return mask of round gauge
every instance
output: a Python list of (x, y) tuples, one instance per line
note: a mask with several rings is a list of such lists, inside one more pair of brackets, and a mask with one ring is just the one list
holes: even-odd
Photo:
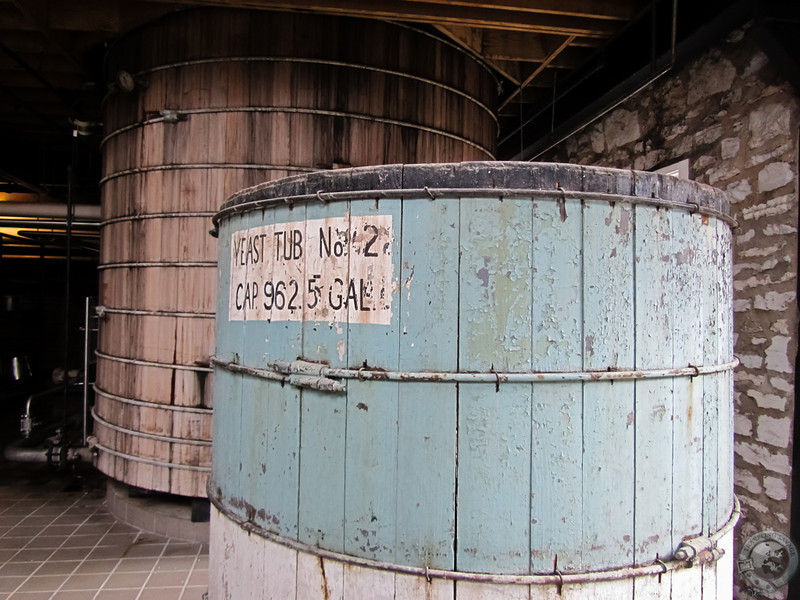
[(134, 89), (135, 85), (135, 81), (133, 75), (127, 71), (121, 70), (116, 75), (116, 80), (117, 84), (122, 91), (126, 92), (130, 92)]

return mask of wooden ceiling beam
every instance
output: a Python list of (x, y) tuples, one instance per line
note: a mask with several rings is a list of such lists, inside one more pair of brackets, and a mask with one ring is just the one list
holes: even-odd
[[(552, 52), (563, 42), (563, 37), (539, 34), (527, 34), (516, 32), (501, 32), (489, 30), (483, 30), (480, 51), (481, 56), (488, 60), (496, 60), (530, 62), (542, 62), (549, 59)], [(595, 49), (588, 47), (577, 47), (574, 40), (569, 47), (560, 53), (555, 61), (551, 60), (552, 65), (561, 68), (574, 68)]]
[(484, 0), (406, 0), (410, 2), (422, 2), (452, 6), (495, 9), (501, 10), (549, 14), (553, 14), (600, 19), (627, 21), (633, 18), (643, 3), (642, 1), (624, 0), (501, 0), (497, 2), (488, 2)]
[(418, 22), (435, 25), (453, 25), (506, 30), (559, 34), (563, 35), (608, 38), (620, 28), (620, 23), (609, 20), (559, 14), (506, 10), (476, 6), (459, 6), (440, 4), (431, 1), (401, 0), (308, 0), (300, 7), (296, 2), (287, 0), (173, 0), (172, 4), (295, 11), (301, 10), (349, 16)]
[(470, 53), (477, 56), (504, 77), (517, 85), (521, 80), (521, 75), (518, 63), (510, 61), (496, 60), (483, 56), (481, 51), (482, 41), (482, 30), (466, 27), (437, 25), (436, 29)]
[(572, 36), (563, 39), (562, 43), (557, 48), (553, 50), (548, 58), (537, 66), (532, 73), (521, 82), (519, 88), (516, 90), (500, 104), (498, 111), (500, 111), (541, 73), (542, 73), (556, 57), (568, 47), (573, 40)]

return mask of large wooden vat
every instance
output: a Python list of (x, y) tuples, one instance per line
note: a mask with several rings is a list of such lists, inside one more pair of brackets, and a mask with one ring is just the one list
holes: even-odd
[(468, 163), (456, 165), (391, 166), (295, 177), (254, 187), (232, 197), (217, 216), (220, 244), (215, 384), (214, 465), (209, 491), (212, 502), (210, 598), (236, 598), (608, 598), (730, 599), (732, 592), (732, 526), (736, 519), (732, 477), (732, 335), (731, 236), (727, 199), (712, 188), (655, 174), (552, 164)]
[(491, 106), (496, 91), (489, 71), (459, 50), (418, 31), (388, 23), (291, 14), (217, 10), (179, 12), (132, 33), (111, 49), (107, 65), (109, 77), (120, 82), (105, 104), (104, 177), (102, 181), (101, 280), (102, 323), (99, 343), (95, 432), (98, 440), (100, 470), (130, 485), (189, 496), (204, 496), (210, 461), (212, 398), (209, 359), (213, 351), (217, 244), (208, 236), (209, 218), (227, 196), (251, 184), (300, 172), (402, 161), (470, 160), (491, 157), (496, 133)]

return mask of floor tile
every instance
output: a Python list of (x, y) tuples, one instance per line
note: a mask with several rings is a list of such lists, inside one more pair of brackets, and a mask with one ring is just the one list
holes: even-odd
[[(32, 563), (40, 565), (36, 573), (38, 575), (70, 574), (81, 565), (81, 561), (72, 561), (50, 560), (43, 563)], [(25, 563), (9, 563), (12, 564), (27, 564)]]
[(30, 549), (40, 548), (45, 549), (49, 548), (52, 549), (57, 549), (67, 540), (67, 536), (39, 535), (29, 541), (25, 548)]
[(11, 595), (10, 600), (49, 600), (54, 592), (50, 591), (29, 591), (27, 592), (17, 592)]
[(147, 572), (113, 572), (108, 578), (102, 586), (103, 589), (140, 588), (145, 585), (151, 573)]
[(187, 586), (184, 590), (180, 600), (204, 600), (204, 595), (207, 591), (207, 585), (202, 586)]
[[(133, 589), (131, 590), (102, 590), (97, 593), (93, 600), (136, 600), (139, 596), (140, 589)], [(140, 598), (139, 600), (144, 600), (144, 598)], [(153, 600), (158, 600), (157, 598), (153, 598)]]
[(31, 562), (24, 563), (23, 561), (19, 563), (7, 563), (0, 565), (0, 576), (22, 576), (26, 577), (30, 575), (35, 571), (41, 567), (43, 563)]
[(62, 590), (51, 596), (51, 600), (89, 600), (93, 597), (93, 593), (82, 590)]
[(125, 555), (126, 558), (145, 557), (157, 557), (161, 555), (165, 547), (165, 544), (136, 544), (129, 548)]
[(111, 573), (119, 563), (119, 559), (99, 559), (97, 560), (86, 560), (80, 563), (75, 572), (84, 574), (87, 573)]
[(151, 574), (146, 586), (149, 587), (157, 587), (161, 586), (166, 587), (183, 587), (186, 581), (188, 574), (186, 571), (165, 571), (161, 572), (155, 572)]
[(183, 587), (177, 587), (167, 588), (163, 587), (159, 588), (151, 588), (145, 587), (142, 591), (140, 598), (140, 600), (180, 600), (183, 591)]
[(178, 557), (161, 557), (158, 561), (155, 571), (159, 572), (164, 571), (189, 570), (193, 568), (196, 560), (194, 556), (182, 556)]
[(61, 589), (66, 590), (91, 590), (95, 591), (101, 587), (108, 577), (105, 573), (91, 573), (87, 574), (73, 574), (63, 585)]
[(26, 579), (26, 577), (17, 576), (11, 577), (2, 576), (0, 579), (0, 592), (12, 592), (23, 583)]
[(46, 591), (55, 592), (66, 580), (68, 575), (63, 574), (59, 575), (46, 575), (29, 577), (19, 588), (18, 592), (39, 591)]
[(126, 558), (120, 562), (116, 569), (116, 572), (145, 572), (149, 573), (157, 563), (157, 557), (146, 557), (144, 558)]
[(187, 586), (208, 586), (208, 570), (198, 570), (196, 569), (192, 571), (190, 576), (187, 582)]
[(54, 549), (21, 549), (9, 559), (9, 562), (44, 561), (54, 554)]

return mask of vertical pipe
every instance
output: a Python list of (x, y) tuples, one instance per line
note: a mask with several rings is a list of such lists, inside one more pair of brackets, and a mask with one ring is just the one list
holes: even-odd
[(83, 393), (82, 416), (82, 446), (86, 446), (87, 438), (87, 423), (89, 379), (88, 375), (89, 367), (90, 313), (90, 297), (86, 297), (84, 311), (84, 345), (83, 368)]
[(71, 268), (72, 252), (72, 233), (74, 201), (73, 197), (74, 187), (74, 173), (76, 158), (76, 152), (75, 137), (78, 133), (73, 130), (73, 137), (71, 163), (68, 167), (67, 190), (66, 230), (65, 281), (64, 330), (64, 382), (63, 403), (62, 436), (65, 432), (67, 424), (68, 379), (69, 365), (70, 323)]

